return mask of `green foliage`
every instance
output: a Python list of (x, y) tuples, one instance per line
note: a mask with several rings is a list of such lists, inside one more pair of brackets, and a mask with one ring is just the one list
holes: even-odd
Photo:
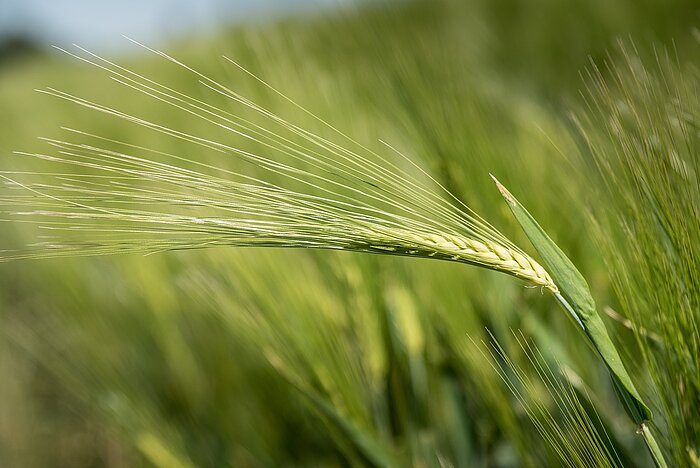
[[(606, 369), (552, 299), (507, 276), (445, 262), (354, 253), (220, 248), (213, 250), (0, 264), (0, 464), (11, 466), (353, 466), (394, 464), (402, 466), (575, 466), (596, 465), (651, 466), (651, 460), (619, 404)], [(694, 58), (687, 29), (695, 17), (694, 1), (626, 3), (538, 1), (533, 8), (524, 2), (410, 2), (317, 18), (235, 28), (210, 42), (194, 40), (169, 48), (179, 59), (297, 125), (326, 138), (338, 135), (252, 78), (212, 59), (223, 52), (376, 154), (387, 154), (386, 140), (520, 246), (528, 242), (487, 178), (498, 173), (585, 277), (600, 309), (610, 306), (631, 321), (632, 330), (607, 324), (642, 397), (653, 408), (661, 447), (676, 466), (698, 463), (698, 289), (697, 74), (685, 64)], [(38, 134), (63, 141), (62, 125), (234, 171), (275, 178), (239, 161), (87, 109), (82, 110), (31, 92), (48, 86), (231, 145), (231, 135), (181, 113), (170, 111), (72, 61), (50, 56), (0, 71), (1, 170), (45, 171), (47, 162), (12, 156), (10, 151), (46, 152), (46, 142), (33, 142)], [(602, 57), (619, 35), (632, 35), (638, 44), (677, 41), (678, 58), (648, 70), (633, 56), (584, 80), (592, 87), (588, 104), (567, 100), (582, 84), (577, 75), (590, 56)], [(118, 61), (200, 100), (203, 86), (160, 58), (134, 54)], [(0, 249), (12, 249), (43, 233), (27, 225), (2, 223)], [(242, 150), (260, 152), (260, 143), (237, 140)], [(481, 342), (498, 343), (495, 354), (482, 353)], [(568, 111), (572, 110), (582, 131), (572, 131)], [(88, 168), (73, 168), (66, 179), (80, 177)], [(260, 124), (254, 112), (242, 116)]]

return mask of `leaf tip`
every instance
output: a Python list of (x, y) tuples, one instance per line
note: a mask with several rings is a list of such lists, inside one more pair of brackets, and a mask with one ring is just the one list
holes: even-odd
[(511, 194), (496, 178), (493, 174), (489, 173), (490, 176), (495, 183), (497, 187), (506, 201), (508, 203), (513, 206), (516, 206), (516, 202), (514, 198)]

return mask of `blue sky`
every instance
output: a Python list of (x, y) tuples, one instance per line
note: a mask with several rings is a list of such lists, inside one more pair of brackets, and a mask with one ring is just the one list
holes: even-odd
[(189, 31), (208, 28), (224, 21), (242, 21), (251, 17), (302, 10), (311, 10), (350, 3), (351, 0), (118, 0), (112, 1), (90, 0), (0, 0), (0, 36), (13, 32), (27, 32), (44, 42), (60, 45), (76, 43), (95, 49), (107, 50), (116, 49), (125, 44), (120, 35), (126, 35), (142, 41), (153, 43)]

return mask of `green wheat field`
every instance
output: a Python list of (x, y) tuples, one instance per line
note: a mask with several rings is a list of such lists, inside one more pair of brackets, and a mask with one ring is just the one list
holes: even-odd
[(39, 52), (0, 63), (0, 467), (543, 467), (700, 467), (700, 70), (700, 5), (695, 1), (417, 0), (367, 3), (335, 11), (241, 24), (153, 49), (124, 38), (125, 52), (103, 57), (79, 47)]

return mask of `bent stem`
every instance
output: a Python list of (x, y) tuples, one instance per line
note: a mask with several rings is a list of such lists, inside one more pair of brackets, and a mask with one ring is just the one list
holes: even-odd
[[(642, 435), (657, 468), (667, 468), (667, 464), (659, 446), (648, 426), (646, 421), (644, 421), (638, 426), (637, 433)], [(579, 318), (570, 304), (558, 291), (554, 295), (560, 305), (574, 320), (581, 328), (584, 332), (590, 338), (583, 323)], [(621, 393), (618, 392), (618, 395), (622, 401)], [(612, 375), (613, 380), (616, 378)], [(624, 404), (626, 402), (620, 401)]]
[(555, 292), (554, 296), (562, 307), (574, 320), (580, 327), (585, 333), (586, 329), (584, 325), (576, 313), (571, 306), (561, 294), (560, 292)]
[(639, 427), (638, 432), (643, 436), (647, 446), (651, 454), (656, 466), (660, 468), (667, 468), (667, 464), (658, 444), (646, 423), (644, 421)]

